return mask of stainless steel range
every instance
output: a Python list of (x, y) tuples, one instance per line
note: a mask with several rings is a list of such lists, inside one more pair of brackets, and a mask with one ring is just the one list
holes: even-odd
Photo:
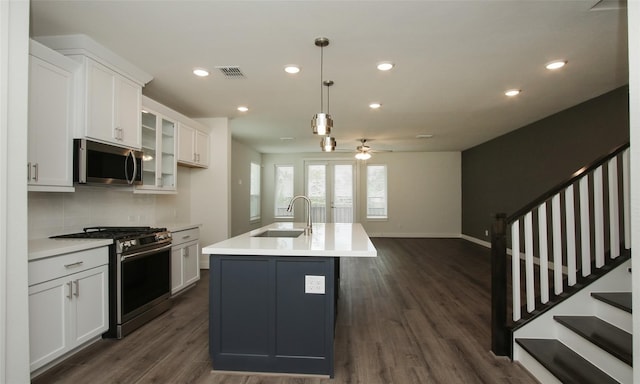
[(172, 242), (171, 233), (164, 228), (138, 227), (91, 227), (84, 228), (83, 232), (51, 237), (55, 238), (89, 238), (114, 239), (114, 243), (110, 246), (109, 261), (109, 312), (110, 321), (109, 330), (102, 336), (120, 339), (154, 318), (171, 307), (171, 248)]

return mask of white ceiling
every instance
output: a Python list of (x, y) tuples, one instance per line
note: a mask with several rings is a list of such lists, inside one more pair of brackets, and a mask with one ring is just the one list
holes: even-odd
[[(233, 137), (263, 153), (320, 152), (319, 139), (311, 133), (310, 120), (314, 113), (320, 112), (320, 49), (313, 44), (316, 37), (329, 37), (330, 45), (324, 49), (324, 79), (335, 81), (330, 94), (330, 109), (339, 150), (353, 150), (365, 136), (372, 148), (399, 151), (457, 151), (467, 149), (628, 83), (627, 36), (627, 9), (589, 10), (598, 0), (424, 1), (161, 1), (31, 0), (31, 36), (84, 33), (155, 77), (143, 90), (144, 94), (192, 118), (229, 116)], [(225, 79), (215, 66), (239, 66), (245, 79)], [(553, 59), (568, 59), (567, 67), (551, 73), (543, 66)], [(194, 67), (206, 67), (212, 72), (208, 78), (197, 78), (190, 73)], [(379, 61), (394, 61), (395, 67), (391, 72), (379, 72), (375, 67)], [(286, 64), (298, 64), (303, 70), (293, 77), (282, 70)], [(523, 89), (522, 95), (509, 99), (502, 93), (509, 88)], [(374, 100), (383, 104), (379, 110), (370, 110), (367, 105)], [(417, 134), (434, 134), (432, 139), (415, 139)], [(235, 108), (244, 104), (251, 109), (243, 114)], [(281, 137), (296, 138), (285, 142)]]

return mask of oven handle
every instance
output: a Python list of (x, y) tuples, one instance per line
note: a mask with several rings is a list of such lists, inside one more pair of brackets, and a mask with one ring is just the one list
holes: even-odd
[(150, 254), (157, 253), (164, 250), (169, 249), (173, 246), (172, 245), (171, 243), (168, 244), (159, 248), (156, 248), (136, 253), (129, 255), (123, 256), (121, 257), (121, 261), (123, 262), (132, 258), (139, 258)]

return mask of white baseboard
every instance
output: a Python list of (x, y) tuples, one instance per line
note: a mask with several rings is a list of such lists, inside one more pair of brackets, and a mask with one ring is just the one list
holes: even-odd
[(384, 232), (376, 233), (368, 233), (368, 237), (393, 238), (460, 238), (460, 234), (444, 233), (390, 233)]
[(460, 237), (461, 238), (468, 241), (472, 242), (485, 247), (487, 248), (491, 248), (491, 242), (483, 240), (473, 237), (463, 234), (461, 234)]

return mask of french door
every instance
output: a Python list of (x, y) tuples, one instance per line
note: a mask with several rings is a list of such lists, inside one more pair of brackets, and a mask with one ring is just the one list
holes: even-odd
[(312, 200), (312, 221), (328, 223), (354, 223), (355, 209), (355, 162), (347, 161), (306, 161), (305, 166), (305, 194)]

